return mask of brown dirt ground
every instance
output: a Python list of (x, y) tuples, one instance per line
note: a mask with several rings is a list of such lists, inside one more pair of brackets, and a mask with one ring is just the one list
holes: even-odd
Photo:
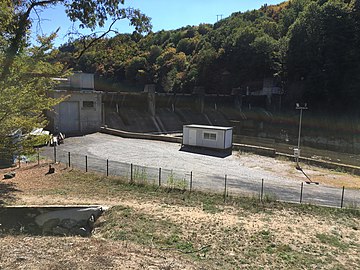
[(360, 176), (347, 173), (338, 172), (333, 170), (317, 167), (305, 164), (301, 164), (303, 172), (295, 169), (294, 161), (285, 160), (280, 158), (274, 159), (251, 154), (252, 153), (244, 153), (240, 156), (248, 155), (252, 157), (242, 164), (245, 166), (250, 167), (255, 167), (257, 166), (272, 172), (287, 179), (295, 179), (299, 181), (308, 181), (304, 173), (314, 182), (318, 182), (323, 185), (341, 188), (344, 186), (345, 188), (360, 189)]
[[(270, 214), (266, 212), (250, 213), (232, 206), (226, 206), (218, 213), (205, 212), (202, 204), (192, 207), (166, 204), (159, 199), (145, 200), (130, 196), (99, 198), (93, 199), (58, 193), (41, 195), (41, 191), (48, 189), (65, 188), (61, 182), (57, 181), (60, 175), (68, 171), (61, 165), (55, 165), (56, 173), (51, 175), (45, 175), (48, 169), (47, 163), (43, 162), (40, 166), (29, 164), (13, 169), (16, 173), (16, 178), (9, 180), (1, 180), (1, 182), (11, 185), (17, 190), (13, 196), (8, 198), (11, 204), (85, 204), (123, 205), (158, 219), (169, 219), (180, 227), (185, 236), (197, 244), (197, 248), (211, 244), (211, 250), (207, 255), (207, 261), (196, 260), (175, 251), (146, 247), (128, 241), (114, 241), (103, 238), (101, 233), (96, 230), (92, 238), (63, 237), (5, 236), (0, 234), (0, 269), (231, 269), (241, 261), (245, 269), (254, 269), (264, 265), (264, 269), (290, 269), (287, 265), (277, 261), (270, 252), (256, 255), (253, 261), (249, 260), (249, 249), (257, 245), (255, 236), (270, 232), (271, 242), (276, 246), (296, 252), (296, 256), (308, 256), (319, 260), (319, 264), (313, 264), (312, 269), (327, 269), (339, 267), (338, 269), (355, 269), (360, 266), (360, 219), (353, 218), (338, 220), (318, 217), (304, 213), (295, 213), (291, 210), (275, 210)], [(313, 178), (335, 186), (346, 184), (359, 188), (358, 177), (334, 172), (330, 176), (329, 171), (307, 167), (307, 171)], [(351, 246), (342, 252), (332, 246), (319, 242), (317, 238), (319, 234), (339, 236), (344, 244)], [(321, 266), (321, 262), (326, 262), (330, 257), (333, 261), (332, 265)], [(229, 259), (221, 265), (217, 263), (227, 256)], [(10, 171), (10, 169), (1, 169), (0, 175)], [(296, 257), (295, 259), (306, 260), (302, 257)], [(228, 231), (232, 232), (230, 238)]]
[[(104, 240), (100, 237), (85, 238), (77, 237), (50, 237), (1, 235), (0, 231), (0, 269), (105, 269), (194, 269), (196, 264), (174, 252), (161, 251), (154, 249), (145, 249), (134, 243)], [(52, 165), (55, 169), (55, 174), (45, 175), (48, 170), (48, 163), (42, 162), (40, 166), (36, 164), (21, 164), (21, 167), (1, 169), (0, 176), (11, 171), (17, 172), (15, 178), (1, 181), (14, 186), (16, 190), (16, 195), (10, 199), (11, 204), (22, 205), (41, 205), (102, 204), (111, 205), (120, 202), (104, 199), (95, 203), (76, 197), (64, 197), (60, 194), (48, 195), (33, 195), (42, 190), (62, 188), (62, 184), (57, 181), (60, 175), (68, 170), (62, 165)]]
[(97, 269), (194, 269), (194, 264), (189, 260), (182, 258), (178, 255), (156, 250), (145, 249), (135, 244), (126, 242), (114, 241), (109, 242), (108, 240), (94, 238), (64, 237), (40, 237), (18, 236), (6, 236), (0, 238), (1, 247), (0, 262), (0, 269), (31, 269), (35, 270), (42, 269)]

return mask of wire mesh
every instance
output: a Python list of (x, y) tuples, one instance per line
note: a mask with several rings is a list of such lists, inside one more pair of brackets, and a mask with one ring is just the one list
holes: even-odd
[(310, 184), (306, 184), (305, 186), (304, 184), (303, 199), (303, 203), (322, 205), (330, 206), (335, 207), (340, 207), (341, 205), (341, 189), (337, 188), (320, 185)]
[(188, 190), (189, 189), (190, 179), (190, 172), (180, 171), (182, 170), (176, 170), (162, 169), (161, 172), (161, 185), (170, 188), (180, 189), (184, 190)]
[(107, 162), (108, 166), (107, 174), (109, 175), (118, 176), (122, 177), (126, 179), (130, 179), (131, 169), (131, 164), (108, 160)]
[(57, 161), (83, 170), (97, 172), (108, 175), (124, 177), (127, 181), (139, 184), (147, 184), (161, 186), (168, 188), (186, 190), (200, 191), (220, 193), (229, 196), (250, 196), (257, 197), (262, 200), (276, 200), (289, 202), (315, 204), (336, 207), (357, 207), (360, 203), (360, 190), (346, 189), (342, 198), (342, 189), (322, 185), (310, 184), (299, 182), (282, 181), (281, 179), (255, 179), (249, 175), (230, 175), (211, 173), (194, 172), (164, 168), (158, 168), (103, 159), (95, 156), (87, 156), (76, 153), (71, 153), (57, 149), (53, 149), (57, 152), (48, 151), (49, 156)]
[(68, 152), (63, 151), (59, 151), (55, 148), (54, 147), (54, 151), (56, 151), (56, 154), (54, 154), (54, 160), (56, 157), (56, 160), (54, 161), (66, 164), (68, 164)]
[[(359, 190), (345, 190), (344, 193), (344, 197), (343, 206), (349, 208), (356, 208), (360, 207), (360, 201), (359, 203), (360, 194)], [(340, 196), (339, 197), (340, 199)]]
[(208, 174), (196, 172), (193, 172), (192, 177), (192, 189), (195, 190), (203, 191), (216, 192), (222, 191), (224, 188), (224, 175), (216, 174)]
[(158, 182), (159, 170), (155, 168), (137, 165), (133, 165), (132, 168), (132, 172), (130, 176), (131, 177), (132, 177), (130, 180), (135, 183), (140, 184), (144, 184), (157, 185)]

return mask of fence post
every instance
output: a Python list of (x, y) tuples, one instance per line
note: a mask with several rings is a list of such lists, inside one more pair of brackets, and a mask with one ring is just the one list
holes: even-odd
[(342, 190), (341, 203), (341, 208), (343, 208), (343, 204), (344, 196), (345, 187), (343, 186)]
[(57, 161), (57, 154), (56, 156), (57, 152), (56, 154), (56, 148), (55, 143), (53, 147), (54, 149), (54, 163), (58, 162)]
[(262, 179), (261, 188), (260, 199), (261, 203), (263, 201), (263, 197), (264, 185), (264, 179)]
[(227, 188), (227, 175), (225, 175), (224, 188), (224, 204), (226, 202)]
[(85, 171), (88, 172), (88, 157), (86, 154), (85, 159)]
[(301, 184), (300, 198), (300, 205), (302, 203), (303, 191), (303, 181)]
[(193, 182), (192, 184), (193, 178), (193, 173), (191, 170), (190, 177), (190, 188), (189, 192), (191, 193), (192, 189), (192, 186)]
[(159, 188), (161, 185), (161, 168), (159, 168), (159, 179), (158, 177)]
[(130, 181), (133, 182), (133, 165), (131, 162), (130, 170), (131, 168)]
[(72, 153), (68, 152), (68, 165), (69, 169), (71, 165), (71, 154)]
[(109, 161), (107, 158), (106, 165), (106, 176), (109, 176)]
[(38, 147), (37, 149), (37, 162), (39, 166), (40, 162), (40, 155), (39, 151), (40, 151)]

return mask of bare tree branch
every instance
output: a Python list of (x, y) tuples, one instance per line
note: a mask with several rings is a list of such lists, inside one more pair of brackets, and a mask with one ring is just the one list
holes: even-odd
[[(81, 28), (87, 27), (93, 31), (98, 24), (101, 28), (109, 17), (114, 19), (107, 31), (97, 37), (91, 39), (89, 43), (85, 40), (84, 48), (79, 53), (75, 59), (77, 62), (91, 46), (109, 33), (114, 31), (112, 28), (116, 21), (127, 18), (134, 27), (136, 31), (141, 32), (151, 29), (150, 19), (143, 14), (139, 10), (119, 8), (117, 4), (124, 4), (124, 0), (108, 0), (104, 1), (88, 0), (67, 1), (65, 0), (28, 0), (20, 3), (26, 3), (24, 4), (13, 4), (20, 7), (15, 13), (15, 17), (14, 24), (16, 27), (13, 33), (10, 33), (9, 46), (6, 51), (0, 76), (0, 80), (4, 80), (10, 72), (10, 68), (12, 67), (15, 58), (25, 44), (28, 29), (31, 23), (30, 16), (31, 12), (34, 10), (40, 21), (41, 19), (35, 8), (40, 7), (44, 8), (50, 5), (63, 4), (66, 8), (67, 15), (72, 22), (79, 20), (82, 23), (78, 26)], [(88, 38), (95, 35), (93, 34), (86, 37)]]
[(40, 16), (38, 11), (35, 7), (34, 10), (34, 11), (36, 15), (37, 18), (36, 29), (37, 34), (40, 30), (43, 35), (42, 27), (41, 26), (41, 22), (43, 21)]
[[(75, 58), (75, 62), (77, 63), (88, 49), (92, 47), (93, 45), (111, 32), (113, 32), (117, 33), (118, 32), (112, 29), (112, 28), (116, 22), (120, 20), (121, 19), (114, 19), (107, 30), (100, 35), (96, 37), (95, 37), (88, 43), (87, 44), (87, 39), (97, 33), (93, 33), (88, 35), (82, 36), (83, 46), (83, 48)], [(63, 67), (63, 72), (69, 68), (70, 64), (69, 63)]]
[(97, 37), (90, 41), (87, 45), (85, 44), (84, 48), (80, 53), (75, 59), (77, 61), (79, 60), (86, 51), (87, 50), (95, 43), (99, 40), (106, 36), (108, 34), (113, 31), (112, 28), (114, 24), (119, 20), (117, 19), (115, 19), (111, 24), (108, 29), (107, 31), (106, 31), (101, 35)]
[(10, 72), (10, 68), (12, 65), (16, 56), (20, 49), (24, 36), (26, 36), (27, 27), (29, 26), (29, 19), (31, 11), (35, 8), (39, 6), (45, 6), (51, 4), (55, 4), (64, 1), (60, 0), (48, 0), (44, 1), (31, 1), (29, 6), (27, 7), (26, 11), (19, 16), (18, 26), (16, 29), (14, 37), (11, 40), (10, 45), (6, 53), (6, 57), (4, 61), (3, 68), (0, 77), (0, 79), (4, 80)]

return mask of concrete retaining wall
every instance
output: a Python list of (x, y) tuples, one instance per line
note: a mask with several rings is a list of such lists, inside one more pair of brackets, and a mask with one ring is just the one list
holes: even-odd
[(0, 233), (8, 233), (15, 234), (22, 233), (34, 235), (72, 235), (89, 236), (93, 229), (94, 223), (106, 208), (99, 206), (8, 206), (6, 207), (0, 207)]
[(101, 127), (100, 132), (112, 135), (120, 136), (126, 138), (142, 139), (153, 140), (154, 140), (177, 143), (182, 143), (182, 138), (170, 136), (162, 135), (149, 134), (139, 133), (129, 132), (117, 130), (105, 127)]
[(233, 147), (233, 149), (236, 150), (241, 151), (254, 153), (260, 155), (272, 157), (276, 157), (276, 153), (275, 149), (271, 148), (257, 146), (242, 144), (235, 144), (234, 142)]

